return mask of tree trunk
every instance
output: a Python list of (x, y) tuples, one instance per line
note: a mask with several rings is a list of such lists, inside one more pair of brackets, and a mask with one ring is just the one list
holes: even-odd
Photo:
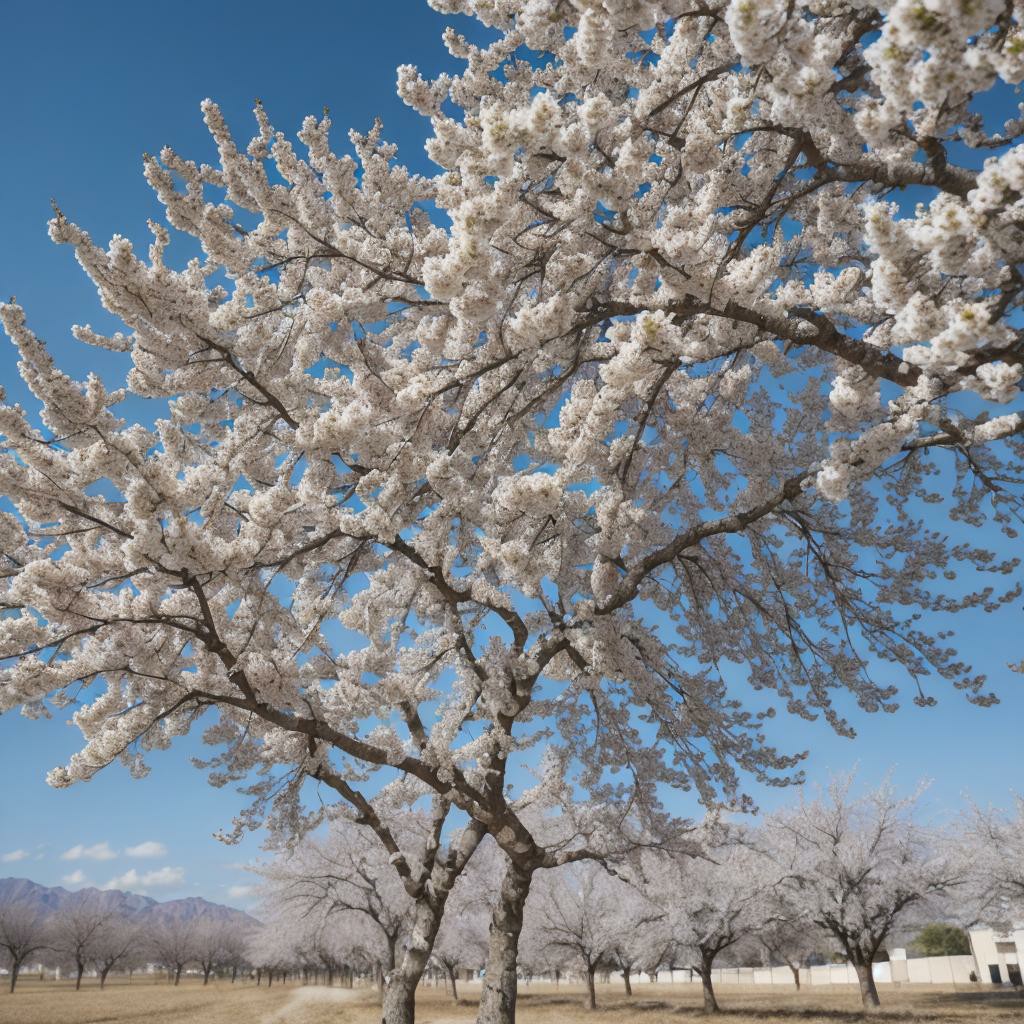
[(174, 987), (179, 985), (181, 973), (182, 973), (183, 965), (177, 965), (174, 976)]
[(433, 877), (436, 884), (431, 890), (431, 895), (422, 897), (416, 907), (414, 920), (400, 962), (387, 974), (383, 1004), (383, 1024), (413, 1024), (415, 1017), (415, 991), (428, 965), (452, 881), (435, 872)]
[(104, 967), (99, 973), (99, 979), (101, 991), (105, 987), (105, 983), (110, 969), (109, 967)]
[(793, 975), (796, 989), (799, 991), (801, 986), (800, 973), (800, 967), (789, 964), (790, 969)]
[(595, 980), (595, 970), (592, 966), (587, 968), (587, 986), (588, 1000), (587, 1005), (589, 1010), (596, 1010), (597, 1006)]
[(872, 1010), (881, 1006), (870, 962), (857, 961), (855, 965), (863, 1007), (868, 1010)]
[[(429, 962), (448, 896), (457, 878), (457, 873), (448, 865), (435, 861), (431, 873), (430, 882), (416, 904), (414, 918), (399, 962), (395, 954), (396, 941), (390, 944), (391, 968), (383, 982), (383, 1024), (413, 1024), (415, 1017), (415, 993)], [(463, 839), (463, 851), (467, 860), (481, 840), (482, 832), (469, 829)]]
[(415, 1016), (415, 995), (418, 979), (412, 980), (400, 971), (391, 972), (385, 986), (382, 1007), (382, 1024), (414, 1024)]
[(12, 961), (9, 986), (9, 992), (13, 994), (20, 971), (21, 965), (21, 961)]
[(515, 1024), (517, 987), (517, 965), (518, 943), (523, 924), (524, 907), (529, 891), (534, 869), (510, 863), (502, 880), (499, 900), (492, 914), (489, 931), (488, 950), (485, 975), (481, 993), (477, 1024)]
[(83, 962), (76, 962), (76, 983), (75, 987), (76, 991), (80, 991), (85, 966)]
[(457, 978), (457, 971), (453, 965), (448, 965), (446, 969), (451, 986), (451, 991), (453, 1002), (458, 1003)]
[(710, 964), (705, 964), (698, 970), (702, 983), (704, 1013), (718, 1013), (720, 1010), (713, 988)]
[(631, 982), (631, 969), (627, 966), (622, 969), (622, 975), (624, 982), (626, 996), (632, 996), (633, 992)]

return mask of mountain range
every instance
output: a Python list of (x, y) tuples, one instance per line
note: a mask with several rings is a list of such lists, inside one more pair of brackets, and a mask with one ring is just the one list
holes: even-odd
[(0, 904), (11, 902), (26, 903), (41, 913), (47, 915), (88, 903), (129, 919), (140, 921), (190, 921), (209, 920), (247, 926), (259, 923), (253, 917), (243, 911), (198, 897), (190, 897), (160, 902), (150, 897), (116, 889), (97, 889), (92, 887), (71, 891), (59, 886), (47, 888), (26, 878), (0, 878)]

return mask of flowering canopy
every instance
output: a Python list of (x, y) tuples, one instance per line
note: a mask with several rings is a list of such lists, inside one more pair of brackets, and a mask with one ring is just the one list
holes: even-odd
[[(400, 803), (430, 791), (442, 815), (454, 803), (516, 856), (540, 856), (518, 808), (568, 800), (567, 767), (590, 795), (656, 817), (658, 783), (696, 787), (707, 801), (739, 789), (737, 767), (771, 782), (787, 778), (797, 759), (776, 752), (720, 673), (722, 662), (742, 661), (755, 688), (775, 690), (789, 711), (849, 728), (832, 704), (832, 691), (850, 691), (864, 709), (893, 709), (897, 689), (868, 668), (895, 664), (894, 680), (937, 672), (982, 702), (990, 698), (953, 649), (914, 623), (921, 610), (998, 605), (1008, 594), (939, 587), (948, 562), (1005, 574), (1014, 568), (922, 524), (921, 509), (1010, 530), (1019, 504), (1023, 125), (985, 126), (975, 98), (1024, 78), (1019, 5), (991, 0), (905, 0), (873, 6), (856, 0), (431, 0), (437, 10), (476, 17), (490, 41), (477, 45), (450, 28), (443, 38), (465, 72), (427, 82), (410, 66), (399, 69), (399, 94), (431, 121), (432, 177), (408, 173), (378, 126), (350, 137), (355, 157), (332, 152), (328, 118), (305, 120), (299, 152), (257, 106), (258, 135), (240, 150), (213, 102), (202, 107), (220, 162), (202, 167), (169, 149), (145, 160), (145, 175), (167, 210), (147, 254), (116, 236), (105, 250), (59, 212), (50, 225), (54, 241), (70, 245), (124, 331), (108, 337), (79, 325), (77, 340), (131, 354), (123, 389), (64, 376), (13, 302), (1, 310), (43, 421), (12, 405), (0, 406), (3, 580), (0, 584), (0, 709), (88, 698), (74, 714), (86, 745), (50, 778), (58, 786), (87, 778), (118, 757), (140, 772), (145, 749), (167, 745), (213, 707), (214, 782), (265, 773), (240, 828), (268, 818), (286, 834), (300, 827), (299, 786), (308, 777), (331, 787), (387, 836), (364, 784), (379, 769)], [(536, 790), (509, 795), (506, 766), (516, 751), (541, 741), (550, 748)], [(118, 418), (117, 405), (129, 393), (167, 402), (153, 428)], [(203, 254), (178, 269), (167, 260), (173, 230), (196, 238)]]
[(824, 794), (773, 814), (766, 824), (766, 845), (781, 874), (780, 895), (824, 932), (829, 934), (856, 970), (865, 1007), (879, 1005), (871, 964), (896, 929), (934, 920), (944, 897), (964, 884), (973, 871), (960, 837), (922, 824), (915, 816), (915, 806), (923, 790), (907, 798), (899, 798), (888, 783), (858, 797), (851, 795), (852, 777), (834, 779)]

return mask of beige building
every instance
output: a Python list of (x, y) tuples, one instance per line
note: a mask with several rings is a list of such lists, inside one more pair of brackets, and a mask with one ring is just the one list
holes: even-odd
[(1022, 985), (1021, 965), (1024, 948), (1024, 927), (1018, 927), (1012, 930), (1001, 932), (988, 927), (974, 927), (968, 931), (972, 950), (977, 966), (978, 978), (982, 983)]

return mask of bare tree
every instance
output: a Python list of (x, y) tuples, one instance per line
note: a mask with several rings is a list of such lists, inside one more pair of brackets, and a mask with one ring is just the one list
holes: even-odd
[(477, 968), (483, 964), (486, 954), (488, 939), (488, 921), (492, 908), (487, 898), (490, 893), (482, 866), (494, 867), (498, 859), (493, 844), (488, 844), (478, 853), (479, 860), (474, 860), (460, 879), (449, 901), (433, 951), (432, 960), (444, 971), (453, 1001), (458, 1003), (458, 971), (463, 968)]
[(536, 939), (567, 965), (579, 969), (586, 979), (588, 1009), (597, 1007), (595, 977), (599, 970), (610, 970), (616, 963), (616, 950), (621, 922), (620, 909), (630, 901), (640, 899), (639, 894), (611, 875), (598, 863), (587, 862), (544, 873), (528, 905), (530, 914), (535, 917)]
[(759, 932), (758, 937), (769, 965), (782, 964), (789, 968), (792, 974), (795, 986), (799, 990), (801, 986), (800, 971), (812, 954), (819, 952), (824, 944), (824, 934), (816, 924), (800, 914), (790, 905), (782, 904), (772, 912), (771, 918)]
[(195, 928), (191, 922), (176, 920), (167, 920), (157, 924), (149, 941), (155, 957), (167, 970), (175, 986), (179, 984), (182, 972), (186, 966), (196, 960)]
[(248, 964), (249, 929), (230, 926), (224, 928), (221, 937), (221, 954), (223, 966), (230, 971), (230, 977), (232, 984), (236, 981), (239, 971), (246, 969)]
[(192, 944), (196, 960), (202, 970), (204, 986), (207, 985), (212, 974), (225, 960), (227, 935), (232, 929), (225, 922), (209, 919), (199, 921), (193, 932)]
[(9, 992), (14, 993), (20, 970), (31, 955), (53, 947), (48, 922), (36, 909), (20, 901), (0, 905), (0, 949), (3, 953), (10, 972)]
[(91, 945), (91, 954), (99, 979), (101, 990), (105, 985), (109, 974), (115, 967), (127, 965), (141, 945), (142, 932), (138, 925), (120, 916), (109, 916), (94, 935)]
[[(350, 924), (358, 919), (365, 926), (370, 943), (379, 948), (380, 986), (398, 964), (400, 940), (408, 932), (413, 906), (403, 885), (393, 870), (386, 853), (369, 830), (341, 822), (323, 841), (310, 838), (304, 841), (290, 857), (276, 861), (261, 871), (265, 879), (264, 896), (268, 906), (305, 915), (315, 910), (318, 915), (333, 915)], [(409, 815), (401, 832), (395, 826), (395, 833), (412, 846), (416, 845), (417, 820)], [(429, 843), (429, 834), (423, 834), (422, 843)]]
[(68, 958), (75, 970), (76, 990), (80, 990), (85, 969), (95, 957), (98, 938), (111, 915), (110, 911), (92, 900), (86, 900), (56, 913), (52, 921), (52, 929), (54, 948), (58, 953)]

